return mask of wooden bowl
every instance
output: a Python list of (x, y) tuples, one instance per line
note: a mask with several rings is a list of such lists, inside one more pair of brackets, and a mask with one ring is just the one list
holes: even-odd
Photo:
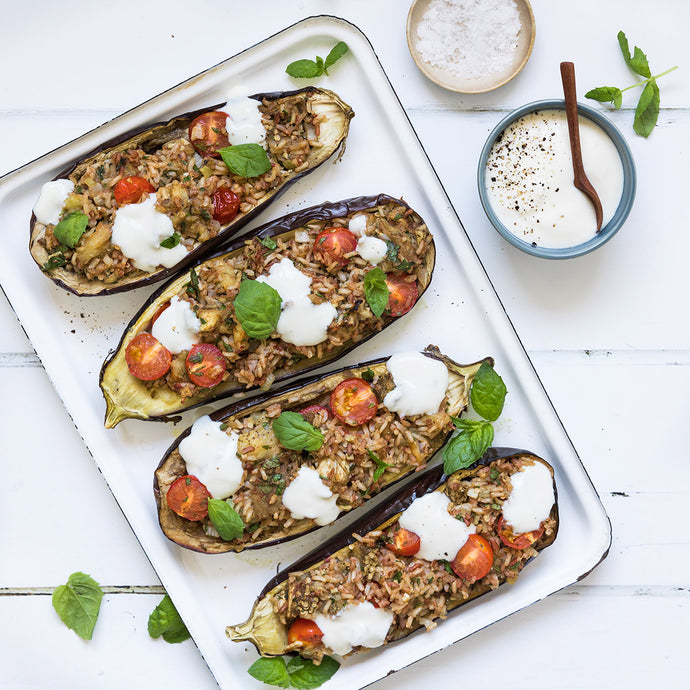
[(421, 72), (434, 83), (448, 90), (460, 93), (483, 93), (499, 88), (514, 78), (522, 69), (531, 55), (536, 33), (534, 17), (529, 0), (515, 0), (521, 26), (518, 36), (518, 44), (512, 61), (506, 68), (478, 77), (469, 78), (432, 65), (423, 60), (417, 49), (417, 27), (422, 20), (432, 0), (414, 0), (408, 14), (406, 30), (408, 46), (412, 57)]

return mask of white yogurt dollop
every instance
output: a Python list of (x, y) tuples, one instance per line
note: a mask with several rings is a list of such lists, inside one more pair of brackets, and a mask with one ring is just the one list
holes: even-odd
[(398, 413), (401, 417), (422, 414), (432, 414), (438, 412), (440, 405), (444, 398), (448, 384), (448, 371), (445, 365), (438, 360), (427, 357), (419, 352), (409, 352), (392, 355), (386, 365), (396, 386), (384, 397), (384, 405), (390, 410)]
[(384, 240), (370, 236), (363, 236), (358, 242), (356, 250), (363, 259), (369, 263), (375, 265), (379, 264), (386, 256), (388, 249), (386, 242)]
[(524, 533), (537, 529), (541, 523), (548, 517), (555, 500), (552, 477), (548, 468), (542, 462), (536, 462), (532, 465), (527, 465), (511, 476), (512, 491), (502, 508), (504, 520), (512, 527), (515, 533)]
[(181, 243), (170, 249), (161, 247), (160, 242), (174, 234), (173, 221), (165, 214), (155, 210), (156, 194), (151, 192), (144, 201), (127, 205), (120, 208), (116, 212), (112, 230), (112, 242), (119, 247), (124, 255), (132, 260), (135, 267), (151, 273), (157, 266), (171, 267), (187, 256), (187, 248)]
[(420, 539), (420, 549), (416, 556), (428, 560), (444, 559), (453, 560), (470, 535), (476, 531), (474, 525), (467, 526), (464, 522), (453, 517), (447, 512), (451, 500), (438, 490), (418, 498), (402, 513), (399, 522), (399, 526), (418, 535)]
[(192, 427), (191, 433), (180, 442), (179, 451), (186, 464), (188, 474), (196, 476), (206, 487), (214, 498), (223, 499), (232, 495), (241, 486), (244, 470), (237, 453), (239, 436), (234, 431), (229, 435), (220, 429), (221, 423), (212, 421), (207, 414), (199, 418)]
[(376, 608), (371, 602), (362, 602), (358, 604), (348, 604), (334, 616), (328, 616), (321, 614), (317, 614), (314, 620), (323, 634), (322, 642), (337, 654), (344, 655), (350, 652), (354, 647), (359, 646), (370, 648), (381, 646), (384, 642), (394, 618), (394, 614), (381, 608)]
[(61, 215), (64, 204), (68, 196), (74, 191), (74, 183), (68, 179), (60, 179), (45, 183), (42, 187), (39, 198), (33, 208), (33, 212), (38, 222), (45, 225), (58, 223)]
[(348, 223), (348, 230), (358, 237), (366, 236), (367, 224), (367, 214), (357, 214), (350, 219)]
[(288, 509), (293, 517), (297, 519), (311, 518), (315, 520), (316, 524), (322, 526), (333, 522), (341, 511), (336, 504), (338, 496), (333, 494), (329, 488), (323, 483), (317, 471), (312, 468), (302, 466), (295, 477), (287, 486), (282, 496), (283, 505)]
[(175, 295), (171, 299), (170, 304), (158, 317), (154, 323), (151, 332), (156, 339), (173, 354), (178, 354), (183, 351), (188, 350), (199, 341), (199, 330), (201, 326), (201, 321), (194, 313), (189, 303)]
[(284, 341), (299, 346), (315, 345), (326, 340), (328, 327), (337, 315), (337, 309), (329, 302), (314, 304), (310, 299), (311, 278), (298, 270), (290, 259), (285, 258), (272, 265), (267, 276), (260, 276), (256, 279), (273, 287), (281, 297), (282, 309), (276, 330)]
[(247, 97), (244, 89), (238, 88), (232, 91), (224, 109), (227, 114), (226, 127), (230, 145), (237, 145), (251, 143), (264, 144), (266, 131), (263, 125), (259, 108), (260, 102)]

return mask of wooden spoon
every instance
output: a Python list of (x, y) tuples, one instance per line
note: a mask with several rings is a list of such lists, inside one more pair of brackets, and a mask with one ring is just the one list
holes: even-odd
[(589, 197), (595, 209), (597, 232), (601, 230), (603, 219), (603, 212), (600, 199), (596, 191), (586, 175), (582, 160), (579, 130), (576, 88), (574, 66), (573, 62), (560, 62), (560, 68), (564, 92), (568, 127), (574, 174), (574, 185)]

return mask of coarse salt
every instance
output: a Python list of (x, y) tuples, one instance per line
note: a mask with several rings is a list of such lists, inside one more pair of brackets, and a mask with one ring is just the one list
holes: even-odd
[(455, 75), (474, 80), (504, 70), (512, 63), (518, 44), (520, 25), (517, 7), (514, 0), (432, 0), (417, 28), (417, 51), (425, 62)]

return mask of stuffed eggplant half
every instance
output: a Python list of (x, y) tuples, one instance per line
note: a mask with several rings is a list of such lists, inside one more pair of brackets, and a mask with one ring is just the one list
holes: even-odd
[(382, 194), (325, 204), (294, 213), (263, 226), (248, 239), (239, 240), (222, 254), (198, 264), (154, 293), (127, 327), (116, 351), (109, 356), (102, 369), (100, 384), (107, 404), (105, 427), (112, 427), (127, 417), (148, 420), (170, 420), (170, 416), (199, 404), (277, 382), (331, 362), (408, 312), (430, 283), (436, 254), (432, 237), (420, 216), (401, 201)]
[(354, 111), (334, 93), (312, 87), (296, 91), (231, 98), (225, 105), (190, 113), (108, 142), (43, 186), (31, 219), (30, 252), (47, 277), (77, 295), (103, 295), (139, 287), (173, 275), (211, 252), (271, 203), (287, 186), (312, 171), (344, 145)]
[(398, 640), (421, 628), (431, 629), (458, 606), (517, 578), (523, 567), (557, 537), (558, 517), (554, 476), (552, 466), (527, 451), (493, 448), (473, 467), (444, 477), (441, 467), (431, 468), (405, 487), (392, 503), (383, 504), (273, 578), (262, 591), (247, 622), (225, 629), (232, 641), (251, 641), (262, 655), (269, 656), (295, 652), (319, 663), (325, 654), (345, 655)]
[[(458, 365), (431, 346), (424, 353), (408, 352), (350, 367), (241, 402), (196, 421), (167, 452), (155, 474), (154, 489), (162, 532), (179, 545), (208, 554), (262, 547), (285, 541), (332, 522), (342, 513), (352, 510), (406, 475), (424, 468), (436, 451), (443, 446), (454, 428), (451, 417), (458, 417), (468, 406), (470, 385), (483, 361), (466, 366)], [(228, 520), (234, 529), (226, 530)]]

